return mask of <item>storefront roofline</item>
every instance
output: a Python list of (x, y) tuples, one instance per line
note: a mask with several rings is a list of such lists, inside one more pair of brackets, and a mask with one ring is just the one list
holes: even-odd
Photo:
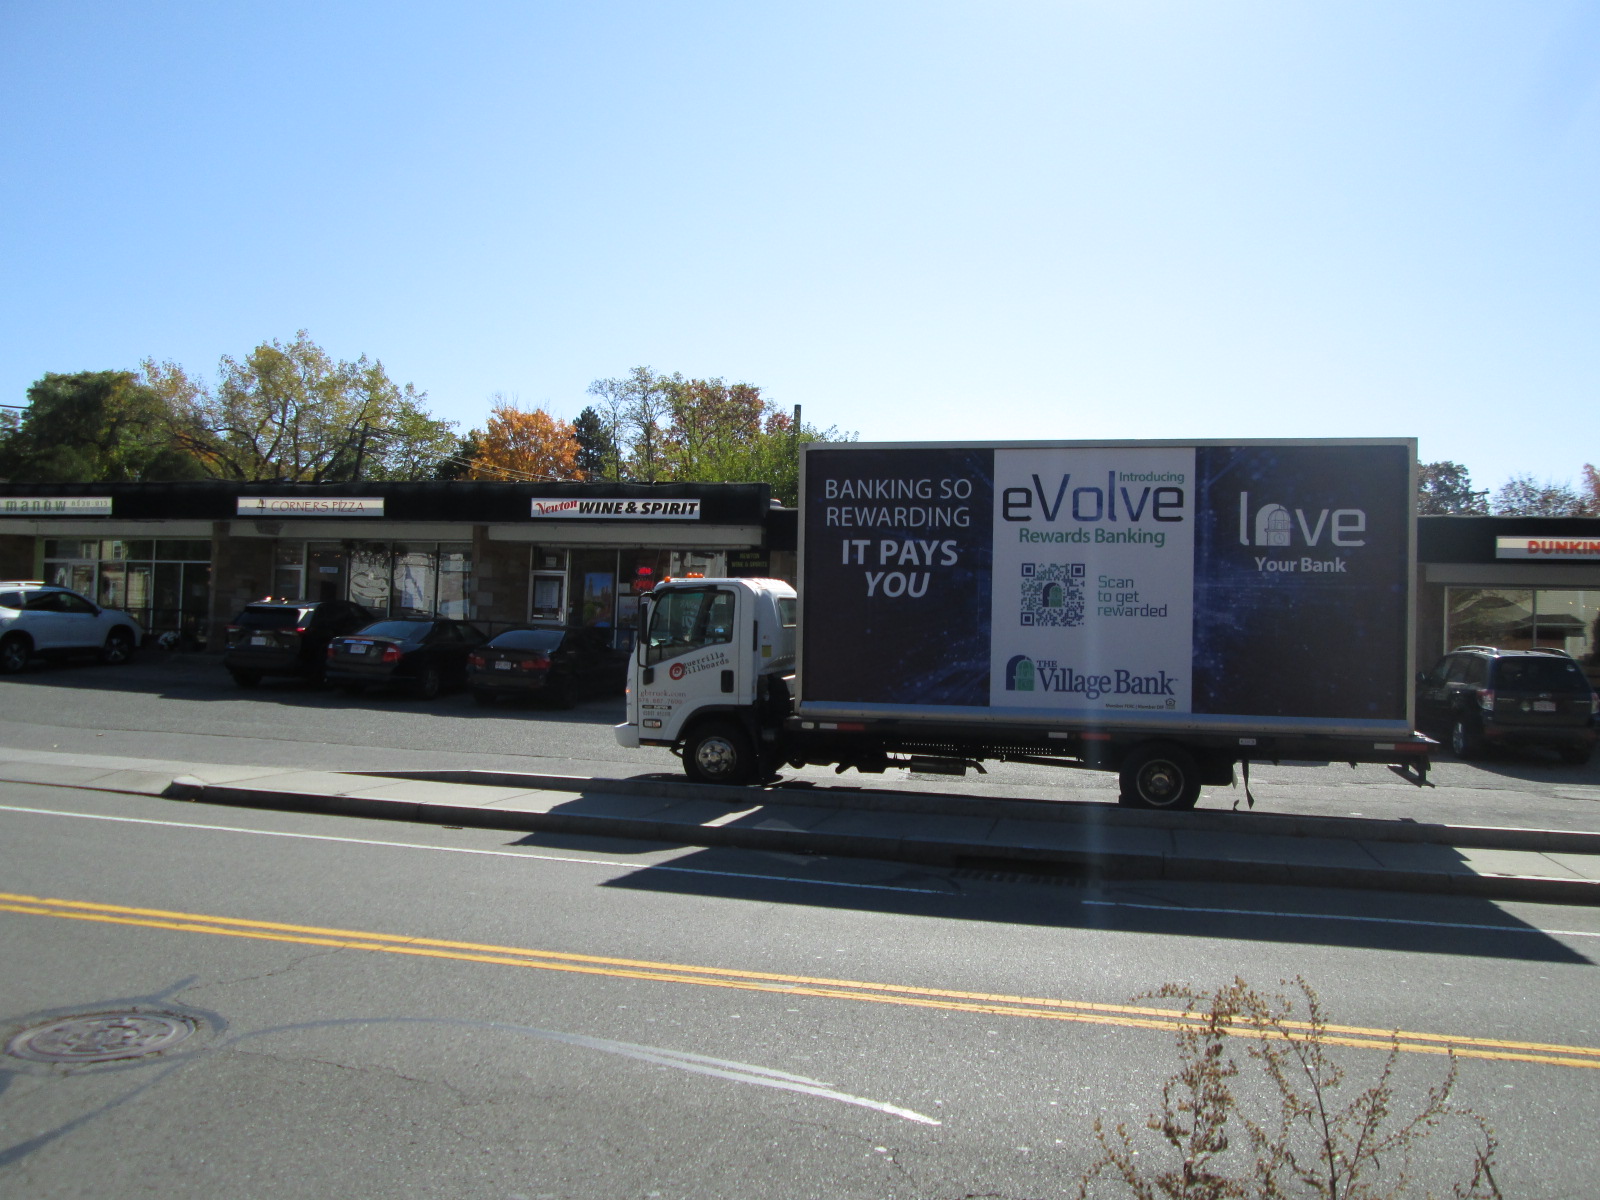
[(187, 520), (177, 519), (137, 520), (100, 517), (96, 518), (6, 518), (0, 519), (0, 535), (15, 535), (37, 537), (88, 537), (118, 539), (142, 538), (186, 539), (211, 538), (215, 524), (209, 520)]
[(538, 544), (544, 546), (636, 547), (644, 545), (666, 545), (710, 549), (754, 549), (763, 546), (763, 528), (758, 525), (739, 526), (715, 524), (617, 521), (613, 522), (547, 522), (518, 525), (489, 525), (486, 536), (492, 541)]
[(770, 507), (771, 489), (766, 483), (507, 483), (480, 481), (371, 481), (331, 484), (253, 483), (225, 481), (123, 483), (44, 483), (0, 482), (0, 497), (112, 497), (114, 516), (119, 519), (236, 519), (238, 500), (265, 497), (327, 500), (376, 497), (384, 501), (383, 519), (498, 524), (531, 520), (533, 500), (699, 501), (699, 523), (764, 524)]

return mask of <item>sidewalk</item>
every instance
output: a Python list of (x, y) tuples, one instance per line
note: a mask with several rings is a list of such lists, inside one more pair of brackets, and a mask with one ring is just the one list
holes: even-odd
[(767, 789), (714, 787), (658, 776), (615, 779), (477, 771), (439, 771), (359, 774), (0, 749), (0, 781), (56, 785), (220, 804), (433, 824), (649, 840), (681, 845), (736, 847), (801, 854), (867, 857), (942, 866), (1022, 867), (1096, 880), (1148, 879), (1268, 883), (1440, 893), (1557, 903), (1600, 904), (1600, 833), (1481, 827), (1227, 811), (1147, 812), (1094, 802), (1027, 800), (850, 787), (784, 786)]

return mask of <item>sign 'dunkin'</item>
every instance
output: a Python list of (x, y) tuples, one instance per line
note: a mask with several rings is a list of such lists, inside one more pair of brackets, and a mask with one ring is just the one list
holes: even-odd
[(535, 518), (642, 520), (700, 520), (700, 501), (696, 499), (662, 500), (609, 500), (532, 498), (530, 516)]
[(8, 496), (0, 499), (0, 516), (108, 516), (112, 514), (112, 498), (108, 496), (71, 496), (37, 497)]
[(1496, 559), (1581, 559), (1600, 560), (1600, 538), (1590, 537), (1550, 537), (1498, 536), (1496, 540)]
[(237, 515), (247, 517), (380, 517), (384, 515), (384, 498), (336, 497), (257, 496), (239, 496), (237, 500)]

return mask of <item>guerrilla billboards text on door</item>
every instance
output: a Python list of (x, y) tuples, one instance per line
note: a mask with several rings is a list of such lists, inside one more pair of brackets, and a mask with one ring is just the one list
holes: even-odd
[(1000, 715), (1019, 720), (1170, 714), (1192, 727), (1266, 719), (1309, 728), (1326, 721), (1387, 732), (1408, 731), (1408, 573), (1412, 555), (1412, 442), (1303, 443), (808, 447), (803, 506), (805, 635), (800, 675), (802, 706)]

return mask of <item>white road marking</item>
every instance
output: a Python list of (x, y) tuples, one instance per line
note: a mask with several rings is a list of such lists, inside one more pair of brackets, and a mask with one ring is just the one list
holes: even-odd
[(908, 1109), (838, 1091), (828, 1083), (770, 1068), (652, 1046), (507, 1023), (402, 1017), (398, 1018), (342, 1018), (305, 1025), (272, 1028), (243, 1033), (232, 1040), (236, 1042), (295, 1029), (376, 1024), (450, 1024), (518, 1033), (731, 1081), (795, 1092), (863, 1107), (912, 1122), (939, 1127), (943, 1122)]
[(0, 805), (0, 811), (252, 835), (333, 842), (380, 847), (505, 857), (630, 869), (644, 869), (707, 876), (777, 882), (792, 882), (817, 886), (953, 897), (957, 894), (941, 890), (713, 870), (664, 864), (644, 864), (578, 857), (503, 850), (455, 847), (282, 831), (275, 831), (46, 809), (20, 806)]

